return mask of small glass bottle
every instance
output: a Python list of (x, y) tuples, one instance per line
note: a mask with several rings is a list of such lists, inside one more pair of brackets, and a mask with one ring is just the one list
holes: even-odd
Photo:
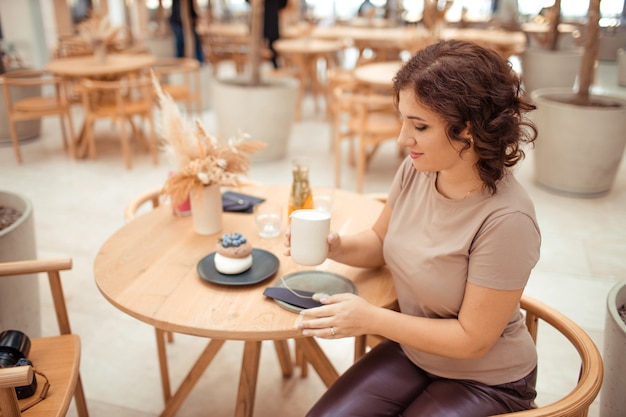
[(288, 208), (288, 216), (290, 216), (293, 211), (300, 209), (314, 209), (314, 204), (312, 192), (309, 181), (309, 174), (310, 160), (306, 158), (297, 158), (292, 161), (292, 167), (293, 179)]

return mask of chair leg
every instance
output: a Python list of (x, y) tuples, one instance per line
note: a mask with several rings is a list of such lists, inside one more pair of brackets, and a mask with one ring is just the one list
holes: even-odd
[(11, 137), (16, 158), (17, 162), (21, 164), (23, 161), (21, 152), (19, 139), (14, 121), (9, 121), (9, 125)]
[(68, 108), (67, 114), (66, 116), (68, 125), (69, 133), (69, 151), (71, 158), (75, 158), (76, 156), (76, 147), (75, 149), (76, 142), (76, 138), (74, 132), (73, 120), (71, 114), (71, 108)]
[(154, 165), (158, 165), (158, 146), (156, 136), (154, 120), (151, 116), (147, 116), (149, 124), (150, 129), (149, 146), (152, 157), (153, 163)]
[(121, 135), (120, 133), (121, 140), (122, 152), (125, 163), (126, 169), (132, 169), (132, 164), (130, 154), (130, 149), (128, 137), (126, 130), (126, 124), (124, 119), (120, 117), (119, 121), (120, 129)]
[(357, 192), (362, 193), (367, 160), (367, 152), (361, 138), (359, 138), (359, 152), (357, 160)]
[[(95, 127), (94, 125), (95, 121), (91, 119), (86, 119), (84, 126), (84, 137), (82, 145), (83, 150), (86, 147), (90, 159), (95, 160), (96, 158), (96, 153), (94, 129)], [(85, 154), (82, 150), (79, 154), (83, 155)]]
[(341, 179), (341, 168), (342, 158), (341, 143), (340, 128), (339, 124), (341, 124), (340, 115), (334, 114), (332, 122), (332, 136), (333, 148), (335, 163), (335, 187), (340, 189)]
[(74, 398), (77, 411), (79, 417), (88, 417), (89, 414), (83, 388), (81, 376), (79, 374), (74, 394)]

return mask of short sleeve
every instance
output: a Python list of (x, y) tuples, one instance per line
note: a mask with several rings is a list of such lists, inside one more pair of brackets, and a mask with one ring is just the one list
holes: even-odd
[(539, 229), (533, 218), (524, 213), (518, 211), (499, 215), (486, 221), (470, 247), (468, 281), (474, 284), (494, 289), (509, 290), (521, 289), (526, 285), (532, 269), (539, 259), (541, 238)]

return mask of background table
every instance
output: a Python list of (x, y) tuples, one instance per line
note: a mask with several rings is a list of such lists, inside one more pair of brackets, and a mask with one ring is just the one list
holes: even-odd
[(156, 60), (155, 56), (148, 54), (108, 54), (103, 62), (100, 62), (96, 56), (84, 56), (53, 59), (47, 64), (46, 69), (54, 74), (67, 77), (77, 77), (96, 78), (100, 79), (104, 77), (119, 77), (126, 74), (143, 70), (149, 68)]
[(401, 61), (390, 61), (388, 62), (380, 62), (362, 65), (354, 69), (354, 76), (357, 81), (378, 88), (389, 88), (392, 86), (393, 78), (396, 74), (403, 64)]
[[(52, 59), (45, 68), (52, 73), (65, 78), (66, 89), (70, 97), (76, 96), (75, 100), (80, 103), (80, 83), (81, 79), (108, 80), (117, 80), (127, 76), (133, 77), (151, 67), (156, 61), (155, 56), (148, 54), (107, 54), (103, 62), (100, 62), (96, 56), (82, 56)], [(85, 127), (83, 123), (76, 138), (75, 150), (77, 158), (86, 158), (87, 152), (85, 133)]]
[[(284, 255), (283, 235), (272, 239), (258, 238), (252, 215), (243, 213), (224, 213), (222, 232), (211, 236), (200, 236), (193, 231), (191, 217), (175, 217), (168, 205), (162, 205), (157, 209), (137, 218), (120, 229), (104, 244), (95, 259), (94, 273), (97, 285), (105, 298), (122, 311), (157, 328), (157, 333), (164, 331), (178, 332), (212, 339), (177, 392), (169, 398), (169, 378), (167, 369), (162, 369), (166, 407), (161, 416), (173, 415), (189, 393), (225, 340), (244, 340), (245, 344), (236, 411), (236, 416), (252, 416), (261, 345), (262, 340), (285, 341), (295, 337), (306, 358), (328, 386), (337, 378), (337, 373), (313, 338), (303, 338), (300, 331), (293, 326), (298, 315), (281, 308), (278, 304), (262, 295), (264, 289), (289, 273), (314, 268), (300, 266)], [(246, 235), (254, 247), (274, 253), (280, 261), (279, 269), (274, 276), (258, 284), (247, 286), (228, 286), (212, 284), (201, 279), (195, 269), (199, 260), (215, 250), (218, 237), (223, 233), (233, 233), (238, 231)], [(329, 271), (342, 275), (354, 282), (360, 296), (377, 306), (393, 306), (396, 297), (390, 275), (386, 268), (372, 269), (354, 268), (328, 260), (314, 269)], [(365, 196), (335, 189), (331, 224), (331, 228), (341, 233), (349, 233), (359, 231), (371, 225), (382, 208), (382, 203)], [(288, 186), (255, 186), (243, 188), (239, 191), (285, 205), (289, 194)], [(165, 354), (162, 337), (158, 337), (160, 356)]]

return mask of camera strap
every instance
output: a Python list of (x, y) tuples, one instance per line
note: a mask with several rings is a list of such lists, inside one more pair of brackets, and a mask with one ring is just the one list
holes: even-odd
[(43, 373), (33, 368), (34, 373), (41, 376), (45, 381), (44, 385), (40, 393), (39, 397), (33, 400), (26, 405), (20, 408), (20, 412), (24, 412), (45, 399), (49, 390), (50, 386), (48, 379)]

